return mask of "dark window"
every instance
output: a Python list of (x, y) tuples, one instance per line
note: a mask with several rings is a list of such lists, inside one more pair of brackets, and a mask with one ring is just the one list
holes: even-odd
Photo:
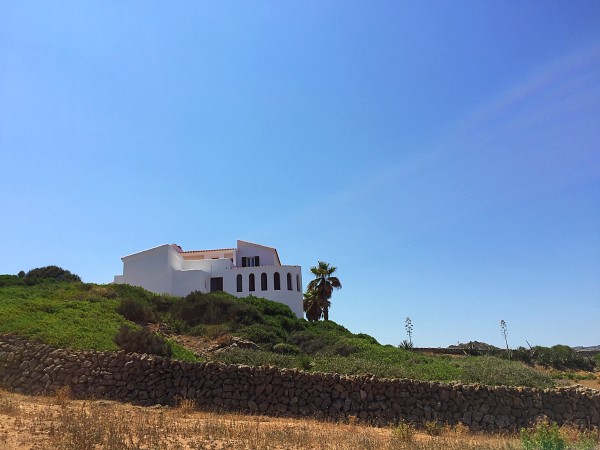
[(242, 267), (252, 267), (259, 266), (259, 259), (258, 255), (253, 257), (242, 257)]
[(279, 290), (281, 289), (280, 284), (280, 276), (279, 272), (275, 272), (274, 275), (274, 290)]
[(267, 275), (266, 273), (262, 273), (261, 276), (261, 290), (266, 291), (267, 289)]
[(210, 292), (223, 291), (223, 277), (216, 277), (210, 279)]
[(249, 277), (249, 291), (255, 291), (255, 276), (254, 274), (250, 274)]
[(236, 278), (237, 284), (237, 292), (242, 292), (243, 290), (243, 284), (242, 275), (240, 274), (238, 274)]
[(292, 283), (292, 277), (291, 273), (287, 273), (287, 289), (289, 290), (293, 290)]
[(301, 290), (300, 275), (297, 274), (296, 277), (296, 283), (297, 291), (300, 292)]

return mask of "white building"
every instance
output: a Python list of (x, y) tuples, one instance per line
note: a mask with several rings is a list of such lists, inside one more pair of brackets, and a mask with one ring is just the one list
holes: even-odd
[(275, 248), (238, 240), (236, 248), (209, 250), (185, 251), (176, 244), (166, 244), (130, 255), (121, 258), (124, 264), (123, 275), (114, 276), (114, 282), (139, 286), (156, 293), (166, 293), (177, 296), (185, 296), (194, 291), (208, 292), (223, 291), (239, 297), (253, 295), (282, 303), (290, 307), (298, 317), (303, 317), (301, 266), (282, 265)]

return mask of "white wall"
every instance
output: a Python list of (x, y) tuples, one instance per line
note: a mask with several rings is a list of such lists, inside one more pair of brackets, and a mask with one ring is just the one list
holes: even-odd
[[(166, 293), (178, 296), (185, 296), (194, 291), (210, 292), (210, 277), (222, 277), (224, 291), (239, 297), (252, 295), (287, 304), (298, 317), (303, 317), (301, 267), (297, 266), (273, 266), (276, 262), (271, 250), (252, 245), (244, 246), (248, 252), (245, 256), (259, 256), (261, 267), (234, 267), (230, 259), (184, 260), (178, 252), (170, 245), (164, 245), (123, 258), (124, 266), (124, 274), (115, 276), (114, 282), (139, 286), (156, 293)], [(274, 272), (280, 273), (280, 290), (274, 290)], [(255, 274), (255, 291), (249, 291), (249, 273)], [(243, 275), (243, 292), (237, 292), (237, 274)], [(267, 290), (261, 290), (261, 273), (267, 273)], [(292, 291), (287, 288), (287, 273), (292, 275)], [(297, 290), (296, 276), (300, 276), (300, 290)], [(238, 253), (238, 262), (241, 262), (241, 257)]]
[[(234, 268), (230, 271), (232, 276), (228, 277), (224, 285), (226, 291), (238, 297), (244, 297), (251, 295), (264, 298), (285, 304), (290, 307), (295, 314), (299, 317), (303, 317), (303, 301), (301, 271), (301, 267), (297, 266), (262, 267), (258, 267)], [(274, 290), (274, 272), (280, 273), (281, 286), (280, 290)], [(261, 290), (261, 273), (267, 273), (267, 291)], [(249, 291), (249, 276), (251, 273), (255, 275), (255, 291)], [(237, 292), (237, 275), (242, 274), (242, 292)], [(292, 274), (292, 290), (287, 290), (287, 273)], [(300, 276), (300, 291), (297, 290), (296, 281), (296, 275)]]
[(236, 264), (241, 267), (242, 263), (242, 257), (250, 257), (259, 256), (259, 261), (261, 266), (271, 266), (278, 265), (278, 262), (276, 261), (275, 254), (274, 250), (242, 241), (238, 241), (237, 245), (238, 245), (237, 259)]
[(115, 282), (139, 286), (156, 293), (170, 293), (171, 291), (173, 270), (170, 262), (170, 252), (177, 253), (168, 245), (163, 245), (158, 247), (135, 254), (123, 258), (124, 266), (124, 271), (122, 276), (115, 277)]

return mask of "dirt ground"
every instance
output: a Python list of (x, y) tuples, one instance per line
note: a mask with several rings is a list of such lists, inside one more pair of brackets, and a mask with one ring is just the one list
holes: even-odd
[(377, 428), (354, 423), (344, 424), (270, 417), (211, 413), (195, 410), (192, 404), (183, 404), (176, 408), (158, 406), (143, 408), (129, 404), (102, 400), (71, 400), (66, 393), (51, 397), (25, 396), (0, 390), (0, 450), (98, 450), (103, 449), (118, 450), (149, 449), (184, 450), (207, 449), (215, 450), (228, 449), (336, 449), (413, 449), (432, 450), (441, 448), (452, 449), (475, 449), (508, 450), (517, 448), (518, 438), (513, 435), (475, 435), (462, 428), (437, 428), (427, 431), (418, 431), (409, 426), (390, 428)]

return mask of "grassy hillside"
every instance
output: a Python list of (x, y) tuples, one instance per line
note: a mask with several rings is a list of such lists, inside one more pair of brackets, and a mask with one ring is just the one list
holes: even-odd
[[(45, 342), (53, 346), (79, 349), (118, 350), (114, 338), (124, 324), (137, 329), (141, 323), (158, 322), (165, 324), (177, 333), (214, 339), (225, 336), (239, 336), (259, 344), (261, 350), (237, 350), (221, 353), (213, 358), (224, 362), (257, 365), (265, 364), (311, 370), (352, 374), (372, 374), (386, 377), (546, 387), (553, 385), (551, 378), (522, 364), (489, 357), (469, 357), (455, 358), (440, 356), (428, 356), (380, 344), (372, 337), (364, 334), (355, 334), (332, 321), (311, 323), (295, 317), (290, 309), (281, 304), (254, 297), (238, 299), (226, 293), (205, 294), (195, 293), (183, 298), (153, 294), (140, 288), (123, 285), (97, 285), (78, 282), (61, 282), (42, 280), (28, 286), (15, 276), (0, 276), (0, 333), (14, 333)], [(171, 340), (170, 344), (175, 358), (194, 360), (193, 355)]]

